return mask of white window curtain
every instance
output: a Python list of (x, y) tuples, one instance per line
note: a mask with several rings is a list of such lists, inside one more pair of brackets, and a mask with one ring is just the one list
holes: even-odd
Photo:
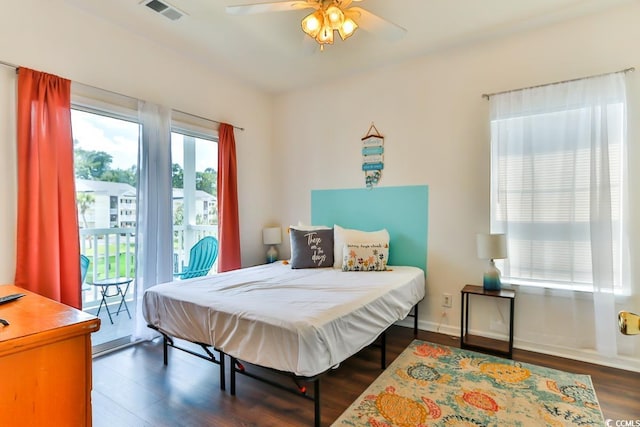
[(172, 280), (172, 262), (173, 250), (172, 227), (171, 137), (171, 110), (148, 102), (139, 101), (139, 121), (141, 125), (141, 133), (139, 149), (138, 170), (137, 231), (137, 242), (136, 257), (137, 261), (136, 282), (136, 327), (133, 339), (151, 339), (158, 334), (147, 327), (142, 312), (142, 302), (144, 291), (154, 285)]
[[(516, 284), (587, 291), (593, 294), (594, 340), (590, 344), (598, 354), (607, 357), (616, 355), (618, 336), (616, 318), (615, 296), (628, 294), (630, 290), (627, 214), (626, 145), (626, 93), (624, 72), (494, 95), (490, 98), (491, 124), (491, 231), (507, 233), (509, 258), (500, 263), (504, 280)], [(575, 319), (584, 319), (584, 313), (568, 313), (567, 317), (576, 321), (575, 334), (581, 334), (592, 329)]]

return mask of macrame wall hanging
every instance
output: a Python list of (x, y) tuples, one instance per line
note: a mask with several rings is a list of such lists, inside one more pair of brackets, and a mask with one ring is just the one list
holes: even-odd
[(367, 188), (373, 188), (373, 186), (377, 185), (381, 178), (381, 174), (384, 167), (383, 157), (384, 153), (384, 138), (379, 132), (372, 121), (366, 135), (362, 139), (362, 156), (363, 160), (362, 165), (362, 169), (365, 175), (365, 183)]

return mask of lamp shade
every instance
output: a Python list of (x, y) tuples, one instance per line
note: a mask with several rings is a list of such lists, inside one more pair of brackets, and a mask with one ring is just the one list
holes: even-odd
[(302, 21), (302, 28), (305, 33), (314, 38), (319, 34), (324, 24), (324, 16), (321, 11), (317, 11), (312, 13), (305, 17)]
[(326, 19), (326, 23), (332, 30), (336, 30), (340, 28), (344, 21), (344, 14), (340, 8), (336, 5), (332, 5), (327, 8), (325, 13)]
[(345, 40), (349, 37), (354, 34), (358, 26), (354, 20), (350, 18), (345, 18), (345, 19), (341, 27), (338, 29), (340, 37), (344, 40)]
[(326, 25), (324, 25), (321, 29), (319, 33), (316, 37), (316, 41), (321, 44), (333, 44), (334, 40), (334, 30), (330, 27)]
[(506, 234), (477, 234), (477, 255), (479, 259), (502, 259), (507, 258), (507, 249)]
[(266, 245), (276, 245), (282, 243), (282, 235), (280, 227), (271, 227), (263, 229), (263, 243)]

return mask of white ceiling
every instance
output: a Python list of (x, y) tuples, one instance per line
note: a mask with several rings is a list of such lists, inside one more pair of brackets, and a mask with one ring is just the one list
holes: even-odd
[(440, 50), (498, 37), (591, 13), (596, 13), (632, 0), (365, 0), (357, 5), (407, 29), (406, 35), (400, 40), (392, 41), (360, 29), (350, 39), (343, 41), (339, 39), (321, 53), (316, 44), (300, 30), (300, 20), (310, 12), (302, 10), (239, 16), (225, 14), (225, 6), (249, 3), (266, 3), (262, 0), (162, 0), (187, 14), (178, 21), (172, 21), (144, 6), (140, 0), (64, 0), (69, 4), (164, 45), (210, 67), (220, 73), (236, 77), (265, 91), (276, 93), (381, 67)]

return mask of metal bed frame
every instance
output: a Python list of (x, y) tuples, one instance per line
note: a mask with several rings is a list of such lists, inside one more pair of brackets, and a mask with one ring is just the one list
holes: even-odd
[[(220, 390), (226, 390), (225, 355), (230, 358), (230, 392), (231, 396), (236, 396), (236, 374), (243, 375), (314, 402), (314, 427), (321, 427), (320, 397), (321, 397), (320, 379), (327, 371), (312, 377), (298, 376), (292, 373), (265, 367), (259, 367), (292, 379), (296, 387), (287, 386), (260, 375), (248, 371), (239, 359), (223, 352), (208, 344), (197, 342), (192, 342), (202, 348), (205, 354), (199, 353), (190, 349), (177, 345), (172, 337), (153, 325), (146, 325), (161, 334), (163, 338), (163, 364), (168, 366), (168, 348), (171, 347), (190, 354), (215, 364), (219, 365), (220, 377)], [(379, 345), (381, 352), (381, 370), (386, 369), (386, 329), (379, 336)], [(413, 317), (413, 323), (414, 337), (418, 334), (418, 302), (414, 305), (413, 310), (406, 317)], [(309, 382), (313, 383), (313, 394), (309, 396), (307, 387), (300, 383)], [(218, 353), (218, 357), (215, 356), (214, 351)]]
[[(225, 369), (225, 353), (212, 347), (211, 345), (199, 342), (193, 342), (193, 344), (199, 345), (206, 354), (199, 353), (190, 349), (175, 344), (174, 338), (155, 326), (148, 324), (146, 326), (161, 334), (163, 338), (163, 363), (166, 367), (168, 364), (168, 346), (190, 354), (215, 364), (219, 364), (220, 376), (220, 390), (226, 390)], [(218, 359), (210, 349), (218, 352)]]

